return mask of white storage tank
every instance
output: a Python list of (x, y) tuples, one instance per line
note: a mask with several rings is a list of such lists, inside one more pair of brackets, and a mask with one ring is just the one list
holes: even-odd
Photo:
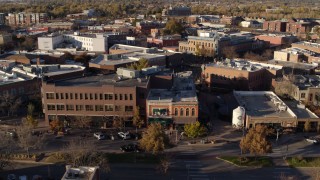
[(244, 123), (245, 115), (245, 111), (244, 107), (238, 106), (237, 108), (233, 110), (232, 123), (233, 127), (238, 128), (243, 127)]

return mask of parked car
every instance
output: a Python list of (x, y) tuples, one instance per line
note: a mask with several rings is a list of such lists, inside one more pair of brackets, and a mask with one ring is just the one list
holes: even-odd
[(305, 136), (305, 141), (311, 143), (315, 144), (319, 144), (320, 143), (320, 139), (319, 139), (312, 137)]
[(95, 137), (99, 140), (107, 139), (106, 138), (106, 136), (100, 132), (96, 133), (94, 133), (94, 137)]
[(123, 152), (141, 152), (142, 151), (137, 144), (126, 144), (128, 145), (124, 145), (120, 147), (120, 150)]
[(118, 136), (122, 139), (126, 140), (131, 138), (131, 136), (129, 132), (124, 132), (126, 133), (122, 132), (118, 132)]

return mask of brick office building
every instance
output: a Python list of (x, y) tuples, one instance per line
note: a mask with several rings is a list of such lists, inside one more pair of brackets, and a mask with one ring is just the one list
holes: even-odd
[(288, 22), (284, 21), (277, 20), (275, 21), (265, 21), (263, 24), (263, 29), (268, 30), (266, 31), (277, 32), (286, 32), (286, 26)]
[(52, 119), (66, 120), (70, 120), (76, 117), (89, 117), (100, 122), (99, 125), (104, 124), (101, 122), (112, 122), (113, 118), (118, 117), (125, 117), (129, 121), (131, 117), (132, 117), (137, 106), (140, 106), (140, 113), (143, 117), (145, 114), (145, 100), (147, 96), (149, 87), (149, 78), (137, 78), (125, 77), (124, 75), (112, 74), (106, 75), (94, 75), (56, 81), (47, 81), (43, 83), (41, 91), (42, 93), (43, 111), (45, 115), (45, 120), (48, 124)]
[(173, 124), (176, 125), (180, 125), (197, 122), (198, 118), (198, 100), (196, 92), (191, 70), (190, 71), (182, 72), (173, 75), (172, 83), (172, 87), (167, 89), (151, 89), (147, 99), (147, 115), (148, 123), (159, 122), (165, 125), (169, 125)]
[(272, 79), (276, 77), (281, 76), (282, 66), (268, 64), (264, 63), (260, 63), (252, 62), (244, 60), (225, 60), (224, 62), (220, 62), (204, 65), (202, 68), (202, 75), (206, 84), (212, 89), (219, 89), (230, 90), (234, 89), (239, 90), (261, 90), (270, 89), (272, 84)]

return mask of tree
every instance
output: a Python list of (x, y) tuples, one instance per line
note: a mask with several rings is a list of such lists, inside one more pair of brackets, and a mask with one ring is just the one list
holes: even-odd
[(166, 174), (170, 166), (170, 157), (168, 155), (164, 156), (163, 158), (161, 158), (159, 163), (157, 167), (155, 168), (157, 169), (159, 173), (164, 174)]
[(250, 154), (254, 154), (255, 156), (260, 155), (271, 152), (272, 150), (272, 146), (270, 142), (266, 139), (267, 136), (270, 132), (266, 126), (261, 125), (257, 125), (256, 127), (250, 129), (246, 135), (241, 139), (240, 144), (240, 148), (243, 154), (244, 153), (250, 152)]
[(110, 169), (107, 158), (102, 153), (98, 153), (96, 149), (93, 141), (90, 141), (82, 139), (73, 139), (66, 145), (64, 149), (63, 149), (67, 156), (66, 160), (67, 162), (68, 163), (74, 167), (85, 166), (99, 166), (99, 168), (106, 172), (110, 172)]
[(221, 52), (223, 57), (230, 59), (236, 58), (240, 56), (239, 55), (236, 51), (235, 47), (231, 46), (225, 46), (227, 47), (223, 47), (222, 52)]
[(200, 137), (206, 134), (207, 133), (207, 129), (202, 125), (201, 125), (199, 121), (196, 122), (191, 124), (185, 124), (184, 127), (184, 131), (186, 135), (190, 138), (195, 138)]
[(50, 127), (51, 130), (54, 131), (61, 131), (62, 127), (63, 129), (63, 124), (59, 119), (55, 119), (53, 120), (49, 123)]
[(32, 125), (28, 124), (27, 121), (22, 121), (22, 124), (17, 128), (18, 146), (22, 148), (27, 151), (27, 152), (29, 156), (29, 150), (33, 148), (33, 149), (37, 148), (41, 148), (44, 142), (45, 138), (45, 136), (44, 135), (40, 136), (34, 136), (32, 135), (33, 131), (34, 130)]
[(33, 115), (35, 107), (32, 103), (29, 103), (27, 107), (28, 115), (34, 116)]
[(91, 117), (87, 116), (77, 116), (72, 122), (72, 126), (80, 128), (90, 128), (92, 124), (92, 120), (93, 121)]
[(150, 124), (145, 132), (143, 132), (142, 137), (143, 138), (139, 141), (140, 143), (140, 147), (146, 151), (148, 152), (152, 152), (153, 154), (157, 154), (160, 152), (164, 151), (165, 148), (169, 146), (169, 139), (165, 133), (164, 129), (160, 123), (154, 123)]
[(36, 128), (38, 126), (38, 122), (33, 116), (29, 115), (27, 115), (26, 119), (26, 123), (34, 128)]
[(307, 120), (304, 125), (304, 132), (310, 132), (311, 130), (311, 122), (308, 120)]
[(285, 96), (285, 95), (289, 96), (293, 96), (294, 90), (295, 92), (295, 87), (293, 83), (291, 81), (287, 80), (279, 80), (281, 81), (277, 81), (274, 88), (275, 93), (280, 96)]
[(140, 114), (140, 110), (139, 106), (137, 106), (134, 112), (133, 121), (133, 123), (136, 128), (140, 128), (144, 125), (144, 121), (141, 117)]
[(148, 66), (148, 60), (144, 58), (140, 58), (139, 61), (134, 63), (129, 66), (127, 66), (127, 68), (135, 70), (139, 70), (139, 71), (143, 69), (143, 68), (147, 68)]
[(171, 20), (169, 20), (166, 24), (165, 29), (168, 30), (164, 32), (166, 33), (171, 34), (181, 34), (184, 29), (182, 25), (177, 21), (173, 19)]

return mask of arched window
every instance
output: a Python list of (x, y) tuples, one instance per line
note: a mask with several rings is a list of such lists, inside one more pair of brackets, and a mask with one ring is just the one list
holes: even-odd
[(176, 117), (177, 115), (178, 117), (178, 107), (177, 109), (176, 107), (174, 112), (176, 113), (174, 113)]
[(184, 116), (184, 111), (182, 107), (180, 110), (180, 116)]
[(192, 110), (191, 115), (194, 116), (195, 116), (195, 109), (193, 107), (192, 109), (191, 112)]
[(189, 116), (189, 108), (187, 108), (186, 111), (186, 116)]

